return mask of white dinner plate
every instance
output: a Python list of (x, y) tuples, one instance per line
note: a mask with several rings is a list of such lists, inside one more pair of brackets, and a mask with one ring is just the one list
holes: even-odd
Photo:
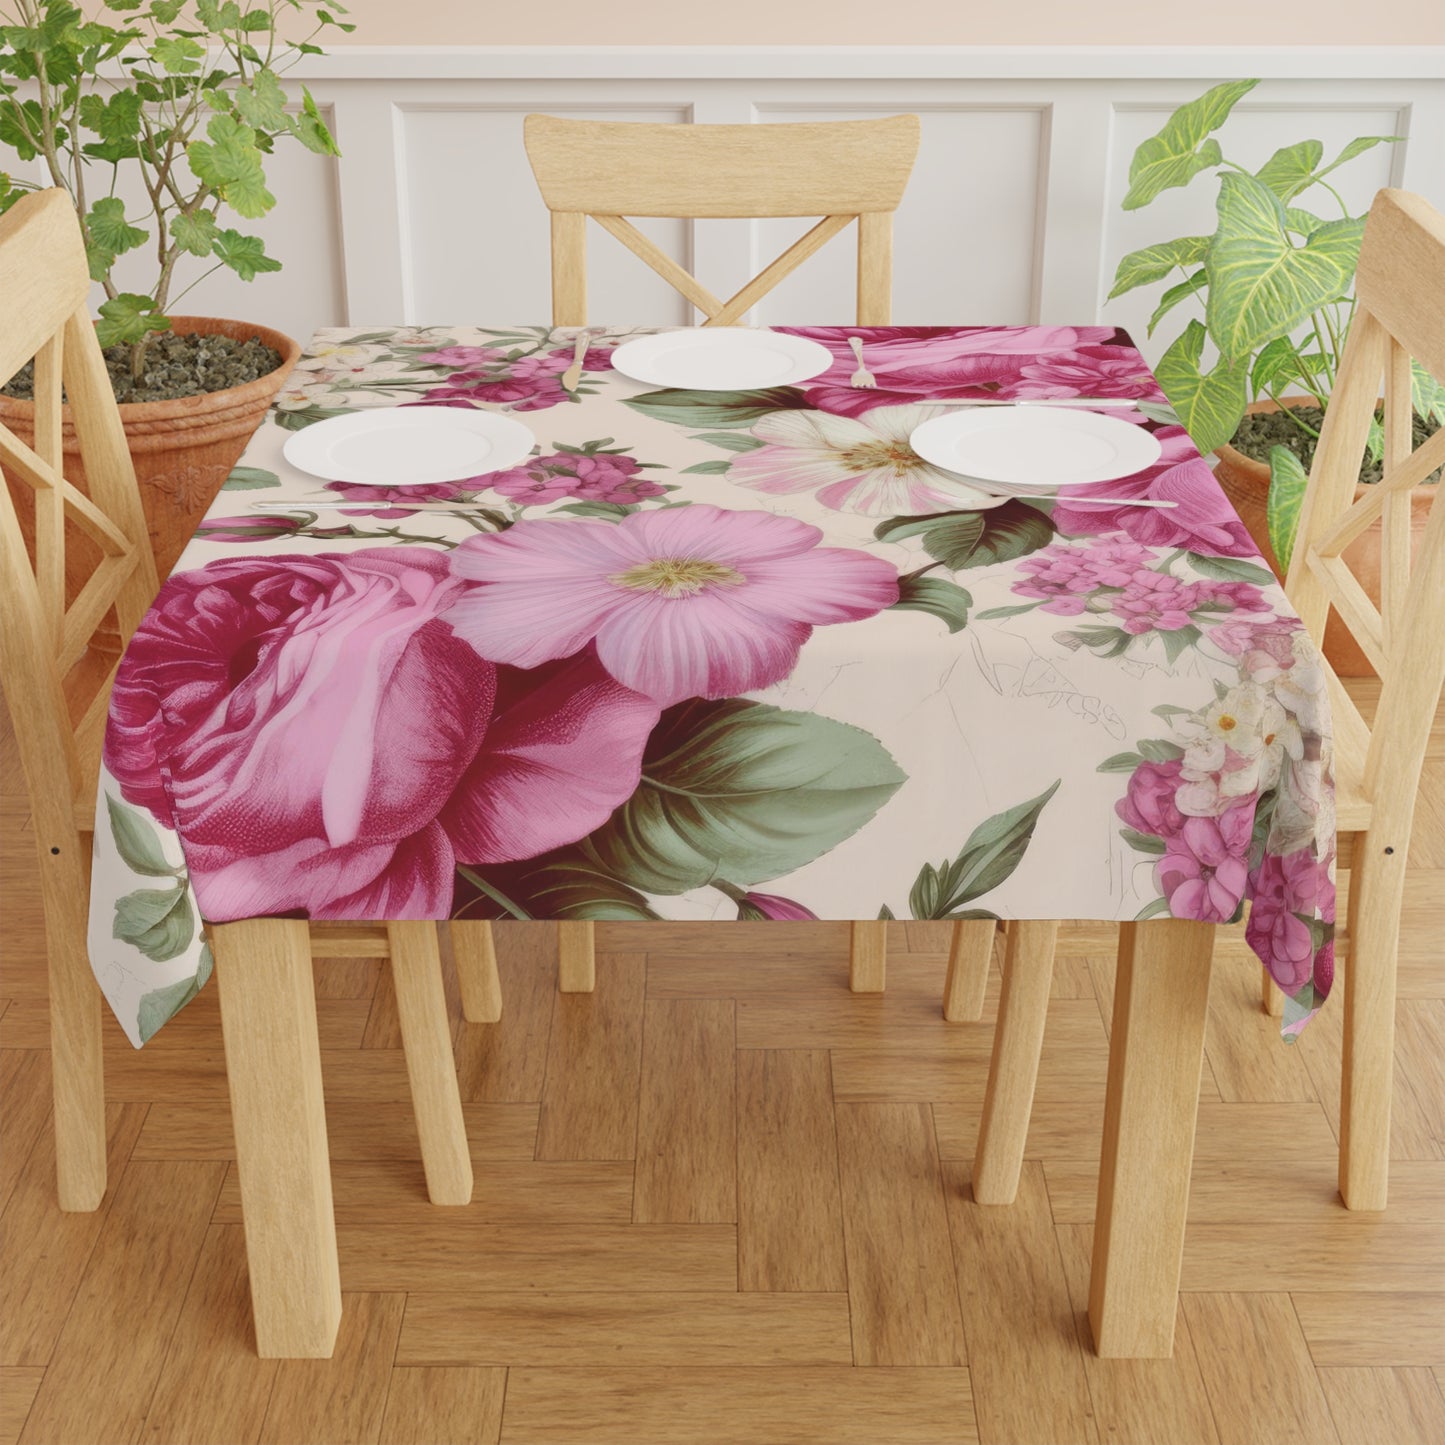
[(1162, 452), (1158, 440), (1141, 425), (1083, 409), (1029, 407), (965, 409), (926, 420), (911, 433), (910, 442), (915, 452), (936, 466), (982, 480), (1008, 484), (1044, 484), (1063, 488), (1131, 476), (1157, 461)]
[(810, 339), (768, 331), (743, 328), (696, 328), (645, 335), (626, 342), (613, 353), (612, 366), (624, 375), (650, 385), (695, 390), (738, 390), (794, 384), (816, 377), (834, 365), (832, 352)]
[(437, 406), (370, 408), (318, 422), (290, 435), (283, 449), (286, 460), (302, 471), (331, 481), (380, 486), (420, 485), (462, 480), (515, 466), (530, 454), (537, 440), (531, 430), (509, 415), (478, 409)]

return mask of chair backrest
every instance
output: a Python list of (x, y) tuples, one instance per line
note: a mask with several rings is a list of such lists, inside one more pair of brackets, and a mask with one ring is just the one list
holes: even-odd
[[(55, 849), (91, 829), (102, 738), (114, 667), (86, 651), (99, 626), (113, 611), (124, 643), (138, 626), (158, 586), (137, 484), (113, 392), (87, 307), (90, 280), (79, 226), (69, 196), (56, 188), (25, 197), (0, 219), (0, 384), (34, 358), (35, 423), (33, 448), (0, 424), (0, 681), (11, 713), (38, 835)], [(97, 561), (67, 606), (66, 534), (86, 538)], [(65, 479), (63, 447), (62, 386), (83, 458), (89, 495)], [(33, 555), (15, 502), (20, 498), (26, 518), (33, 516)]]
[[(585, 223), (589, 214), (664, 278), (706, 317), (705, 325), (733, 325), (760, 298), (853, 220), (858, 222), (857, 322), (861, 325), (887, 324), (890, 318), (892, 214), (900, 203), (918, 149), (920, 128), (916, 114), (861, 121), (756, 125), (659, 124), (581, 121), (534, 114), (524, 120), (525, 145), (542, 197), (552, 216), (553, 325), (581, 326), (586, 322)], [(821, 221), (724, 303), (624, 218), (631, 216), (683, 218), (823, 216)]]
[[(1374, 807), (1392, 803), (1393, 822), (1407, 830), (1433, 715), (1445, 676), (1445, 508), (1433, 499), (1424, 536), (1412, 564), (1412, 490), (1445, 463), (1445, 428), (1413, 449), (1411, 360), (1445, 383), (1445, 218), (1417, 195), (1389, 188), (1378, 192), (1367, 220), (1356, 276), (1357, 305), (1306, 491), (1286, 591), (1315, 640), (1321, 640), (1332, 607), (1380, 674), (1382, 693), (1372, 729), (1337, 688), (1336, 697), (1348, 715), (1336, 719), (1336, 747), (1365, 752), (1352, 760)], [(1345, 548), (1382, 518), (1381, 599), (1378, 607), (1345, 562)], [(1383, 479), (1354, 501), (1359, 470), (1383, 379), (1385, 441)]]

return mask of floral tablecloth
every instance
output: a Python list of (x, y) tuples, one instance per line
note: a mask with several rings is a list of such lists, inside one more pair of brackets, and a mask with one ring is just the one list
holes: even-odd
[[(741, 393), (647, 388), (610, 368), (622, 330), (596, 333), (577, 392), (563, 390), (573, 331), (447, 327), (318, 333), (134, 639), (113, 690), (98, 808), (90, 941), (97, 979), (138, 1046), (202, 987), (211, 969), (203, 922), (272, 915), (351, 920), (478, 918), (754, 920), (1021, 917), (1232, 921), (1249, 898), (1248, 938), (1289, 997), (1283, 1030), (1294, 1035), (1328, 992), (1333, 972), (1334, 832), (1329, 721), (1318, 654), (1126, 334), (1107, 328), (799, 328), (831, 350), (836, 364), (814, 381)], [(1144, 473), (1043, 499), (970, 510), (907, 439), (946, 400), (1072, 396), (1132, 397), (1163, 453)], [(353, 408), (421, 404), (510, 409), (539, 437), (522, 466), (463, 482), (382, 490), (326, 482), (294, 470), (281, 455), (290, 433)], [(877, 389), (850, 387), (852, 335), (862, 336)], [(1168, 498), (1170, 510), (1088, 504), (1089, 496)]]

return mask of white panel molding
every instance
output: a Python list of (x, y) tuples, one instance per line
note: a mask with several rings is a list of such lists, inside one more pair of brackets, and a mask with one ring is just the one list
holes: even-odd
[[(895, 316), (899, 321), (1107, 323), (1142, 327), (1152, 304), (1136, 295), (1105, 303), (1118, 257), (1141, 243), (1213, 228), (1211, 187), (1168, 193), (1142, 214), (1119, 211), (1131, 149), (1174, 107), (1222, 79), (1256, 75), (1264, 82), (1231, 116), (1226, 148), (1245, 163), (1312, 134), (1334, 147), (1341, 135), (1401, 133), (1404, 143), (1368, 153), (1340, 175), (1349, 204), (1363, 208), (1378, 185), (1405, 185), (1445, 209), (1445, 47), (345, 47), (304, 59), (291, 71), (332, 114), (342, 153), (326, 182), (319, 158), (279, 152), (272, 170), (279, 206), (260, 226), (285, 272), (247, 287), (221, 274), (196, 287), (186, 305), (264, 322), (301, 336), (323, 324), (538, 322), (548, 316), (546, 219), (521, 153), (520, 117), (533, 110), (714, 124), (918, 112), (924, 120), (924, 150), (898, 222)], [(779, 250), (780, 223), (660, 223), (659, 242), (716, 290), (742, 283)], [(685, 313), (649, 272), (599, 235), (593, 246), (595, 320), (676, 323)], [(762, 319), (849, 320), (854, 305), (847, 237), (842, 237), (758, 310)]]

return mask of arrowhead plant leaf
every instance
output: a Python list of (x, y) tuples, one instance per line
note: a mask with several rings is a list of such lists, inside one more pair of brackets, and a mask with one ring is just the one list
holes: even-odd
[(1284, 208), (1275, 194), (1258, 179), (1241, 173), (1223, 175), (1217, 209), (1219, 225), (1206, 264), (1209, 293), (1205, 316), (1210, 336), (1227, 362), (1243, 358), (1268, 341), (1288, 334), (1322, 305), (1344, 296), (1351, 283), (1365, 222), (1349, 218), (1324, 225), (1299, 248), (1287, 236)]
[(1205, 326), (1197, 320), (1191, 320), (1185, 331), (1165, 353), (1156, 370), (1157, 377), (1183, 425), (1202, 454), (1206, 453), (1229, 441), (1238, 426), (1246, 405), (1246, 368), (1242, 363), (1231, 364), (1222, 359), (1207, 373), (1202, 370), (1201, 362), (1206, 333)]
[(1125, 210), (1135, 210), (1147, 204), (1165, 189), (1186, 185), (1199, 171), (1221, 164), (1223, 157), (1217, 141), (1208, 138), (1227, 118), (1237, 101), (1259, 84), (1257, 80), (1243, 80), (1216, 86), (1194, 101), (1177, 109), (1158, 133), (1138, 147), (1131, 162), (1128, 191), (1122, 204)]

